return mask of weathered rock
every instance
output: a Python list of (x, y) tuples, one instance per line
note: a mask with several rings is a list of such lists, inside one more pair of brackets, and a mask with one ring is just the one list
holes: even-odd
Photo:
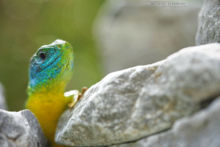
[(0, 82), (0, 109), (7, 109), (6, 102), (5, 104), (4, 90), (2, 85), (1, 84)]
[(114, 147), (219, 147), (220, 145), (220, 96), (209, 108), (202, 111), (198, 113), (193, 116), (184, 118), (176, 122), (172, 129), (163, 133), (154, 135), (136, 142), (134, 143), (119, 145), (111, 146)]
[(220, 42), (220, 0), (205, 0), (205, 1), (201, 9), (199, 16), (198, 28), (196, 38), (196, 43), (197, 45), (211, 43), (216, 42)]
[[(197, 28), (197, 17), (200, 7), (200, 1), (195, 2), (196, 0), (190, 0), (173, 1), (177, 3), (171, 4), (171, 1), (141, 0), (108, 0), (101, 10), (94, 26), (94, 33), (96, 37), (96, 41), (99, 46), (102, 57), (103, 68), (106, 73), (138, 65), (149, 64), (161, 60), (182, 48), (187, 46), (191, 46), (195, 44), (195, 36)], [(170, 4), (170, 6), (166, 6)]]
[(36, 118), (35, 117), (29, 110), (25, 110), (17, 112), (11, 112), (3, 110), (0, 110), (0, 143), (1, 147), (46, 147), (47, 145), (47, 141), (44, 136)]
[(84, 96), (72, 111), (67, 110), (61, 117), (56, 135), (55, 140), (62, 144), (74, 146), (84, 146), (107, 145), (116, 144), (139, 139), (162, 131), (170, 128), (177, 119), (187, 116), (199, 110), (200, 103), (216, 97), (220, 92), (220, 44), (210, 44), (208, 45), (193, 47), (184, 49), (170, 56), (166, 59), (160, 62), (151, 65), (139, 66), (112, 73), (108, 75), (98, 83), (88, 89)]

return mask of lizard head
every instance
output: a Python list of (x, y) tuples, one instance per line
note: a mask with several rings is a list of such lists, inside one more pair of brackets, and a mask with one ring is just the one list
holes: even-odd
[(51, 88), (57, 87), (57, 90), (64, 90), (65, 87), (67, 83), (71, 78), (73, 70), (73, 50), (71, 46), (68, 42), (61, 40), (56, 40), (50, 44), (41, 46), (33, 56), (31, 59), (29, 71), (29, 81), (28, 92), (32, 92), (40, 90), (47, 90)]

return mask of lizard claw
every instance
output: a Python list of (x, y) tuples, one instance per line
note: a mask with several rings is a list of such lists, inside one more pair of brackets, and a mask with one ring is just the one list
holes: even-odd
[(83, 87), (81, 91), (81, 93), (79, 93), (78, 98), (78, 100), (81, 99), (81, 98), (87, 90), (88, 88), (87, 87)]
[(71, 109), (74, 107), (75, 103), (73, 102), (72, 102), (68, 104), (68, 108)]

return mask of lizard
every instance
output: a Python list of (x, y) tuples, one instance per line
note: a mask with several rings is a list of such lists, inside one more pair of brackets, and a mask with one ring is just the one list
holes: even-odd
[(63, 40), (58, 39), (50, 44), (41, 46), (37, 51), (32, 57), (30, 62), (29, 73), (29, 81), (27, 90), (28, 98), (26, 102), (26, 108), (32, 111), (37, 118), (44, 133), (44, 134), (48, 139), (52, 147), (63, 147), (55, 143), (54, 138), (57, 125), (59, 118), (64, 111), (69, 107), (73, 107), (81, 96), (85, 92), (86, 88), (83, 88), (81, 93), (77, 91), (72, 91), (64, 93), (66, 85), (70, 80), (72, 76), (73, 72), (74, 64), (74, 55), (73, 50), (71, 44)]

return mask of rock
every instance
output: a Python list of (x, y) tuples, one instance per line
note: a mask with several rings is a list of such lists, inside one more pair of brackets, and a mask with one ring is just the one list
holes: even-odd
[(0, 143), (1, 147), (47, 147), (47, 141), (44, 136), (36, 118), (35, 117), (29, 110), (25, 110), (17, 112), (11, 112), (3, 110), (0, 110)]
[(7, 106), (5, 102), (4, 91), (3, 87), (0, 82), (0, 109), (7, 109)]
[(196, 43), (197, 45), (211, 43), (216, 42), (220, 42), (220, 1), (218, 0), (205, 0), (204, 4), (203, 5), (199, 14), (198, 28), (196, 38)]
[(83, 97), (76, 105), (74, 109), (68, 110), (61, 116), (55, 138), (58, 143), (70, 146), (103, 146), (127, 142), (133, 141), (171, 128), (173, 123), (180, 118), (191, 115), (199, 110), (203, 103), (212, 99), (219, 95), (220, 89), (220, 44), (211, 44), (203, 46), (191, 47), (182, 50), (170, 56), (164, 60), (154, 64), (143, 66), (138, 66), (109, 74), (99, 82), (87, 90)]
[(202, 111), (190, 117), (187, 117), (180, 120), (176, 122), (172, 129), (163, 133), (152, 136), (141, 140), (134, 143), (119, 145), (111, 146), (114, 147), (181, 147), (219, 147), (220, 145), (220, 96), (209, 108)]
[[(108, 73), (114, 71), (138, 65), (149, 64), (153, 63), (162, 59), (184, 47), (195, 45), (195, 36), (197, 28), (197, 17), (200, 7), (200, 1), (195, 2), (186, 0), (182, 0), (176, 3), (177, 5), (166, 6), (170, 1), (162, 3), (162, 1), (146, 0), (108, 0), (101, 10), (94, 26), (94, 33), (96, 37), (96, 40), (101, 52), (104, 72)], [(159, 7), (160, 1), (162, 5)]]

